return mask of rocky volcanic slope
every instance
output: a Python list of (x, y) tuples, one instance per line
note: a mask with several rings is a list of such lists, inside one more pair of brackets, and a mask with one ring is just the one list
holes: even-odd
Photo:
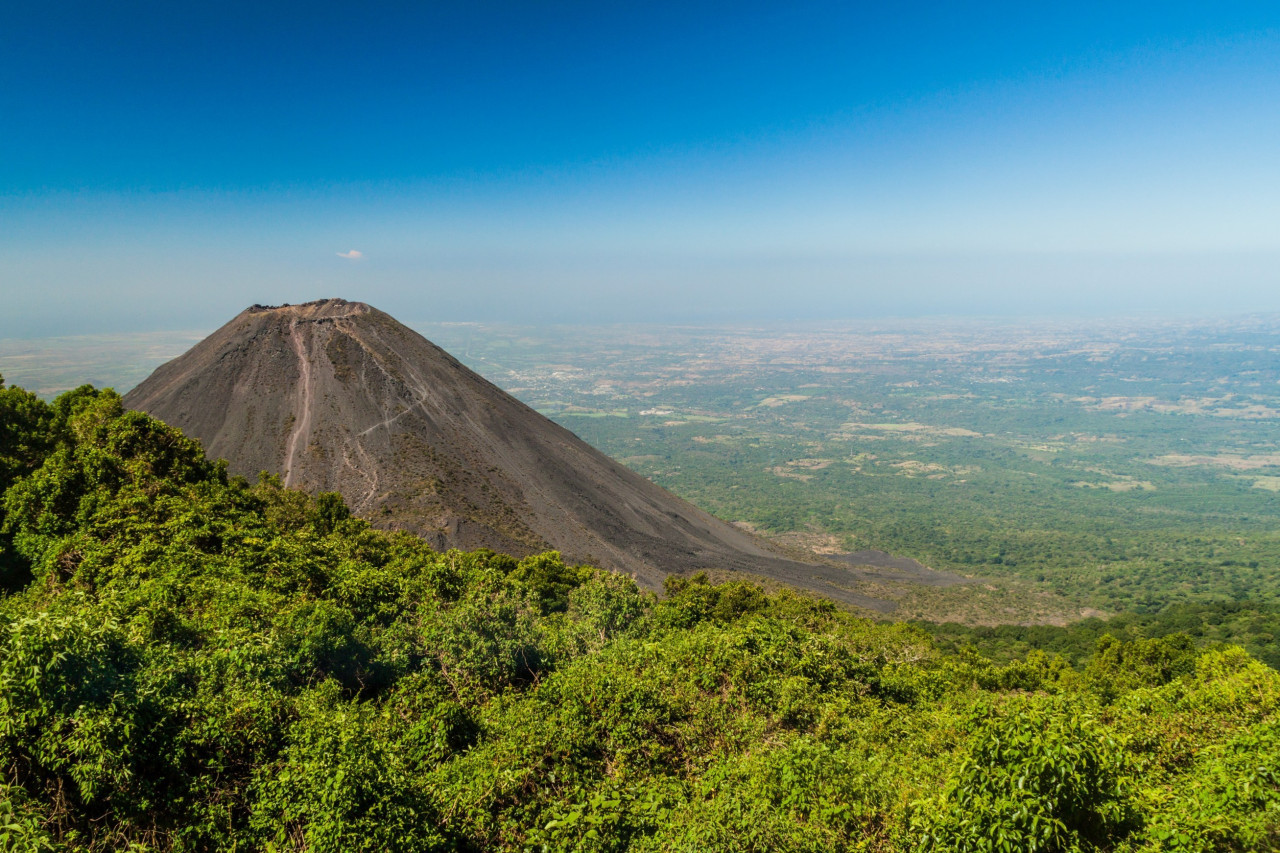
[[(300, 305), (252, 306), (182, 356), (162, 366), (123, 399), (128, 407), (150, 413), (201, 440), (210, 456), (228, 459), (231, 471), (254, 479), (261, 470), (280, 474), (288, 486), (340, 492), (355, 512), (380, 527), (406, 529), (428, 538), (437, 547), (488, 548), (518, 555), (556, 548), (568, 559), (631, 573), (653, 588), (669, 573), (718, 567), (763, 575), (862, 606), (889, 610), (892, 605), (851, 592), (846, 586), (861, 576), (857, 570), (797, 562), (775, 555), (751, 535), (692, 506), (601, 453), (460, 364), (447, 353), (387, 315), (363, 303), (332, 299)], [(947, 582), (942, 575), (922, 581)]]

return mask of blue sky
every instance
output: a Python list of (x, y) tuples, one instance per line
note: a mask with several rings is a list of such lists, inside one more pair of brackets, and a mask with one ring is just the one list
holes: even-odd
[(528, 320), (533, 322), (767, 320), (925, 314), (1082, 314), (1280, 311), (1280, 7), (1273, 3), (986, 4), (684, 3), (465, 3), (449, 9), (422, 4), (48, 3), (0, 7), (0, 335), (215, 326), (248, 304), (339, 296), (370, 301), (408, 320)]

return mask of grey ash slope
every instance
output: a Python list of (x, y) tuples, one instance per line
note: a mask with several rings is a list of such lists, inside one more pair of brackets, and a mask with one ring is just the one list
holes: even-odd
[(634, 574), (644, 584), (657, 587), (666, 574), (704, 568), (730, 569), (762, 575), (854, 604), (884, 610), (892, 605), (848, 590), (858, 571), (793, 561), (773, 553), (751, 535), (692, 506), (601, 453), (460, 364), (455, 358), (387, 315), (365, 304), (334, 299), (294, 306), (252, 306), (182, 356), (162, 366), (124, 398), (128, 407), (150, 413), (201, 440), (210, 456), (226, 458), (233, 472), (253, 478), (262, 470), (280, 474), (288, 486), (340, 492), (355, 512), (379, 526), (418, 532), (439, 547), (489, 548), (517, 555), (555, 548), (571, 559)]

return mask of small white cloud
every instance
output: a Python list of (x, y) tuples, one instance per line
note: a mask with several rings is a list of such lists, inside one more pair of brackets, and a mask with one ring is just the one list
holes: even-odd
[(352, 249), (346, 252), (340, 252), (336, 254), (341, 257), (353, 260), (359, 260), (364, 257), (363, 253), (354, 249)]

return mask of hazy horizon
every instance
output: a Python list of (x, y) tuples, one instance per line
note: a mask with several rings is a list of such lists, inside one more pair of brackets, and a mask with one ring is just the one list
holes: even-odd
[[(1167, 327), (1243, 329), (1260, 324), (1280, 324), (1280, 311), (1154, 310), (1075, 312), (939, 313), (871, 312), (860, 315), (813, 317), (777, 317), (685, 316), (678, 318), (623, 319), (595, 318), (440, 318), (393, 314), (397, 320), (429, 338), (431, 329), (465, 327), (546, 333), (559, 330), (625, 328), (653, 331), (706, 328), (726, 331), (754, 329), (781, 332), (796, 332), (808, 329), (855, 331), (860, 328), (921, 330), (933, 326), (945, 326), (958, 331), (977, 330), (997, 331), (1003, 327), (1060, 329), (1081, 332), (1112, 330), (1144, 331)], [(0, 343), (50, 343), (62, 339), (88, 342), (98, 338), (122, 343), (133, 337), (164, 336), (189, 337), (193, 343), (209, 335), (253, 304), (275, 307), (301, 302), (265, 303), (246, 303), (233, 313), (206, 323), (173, 324), (89, 322), (80, 330), (70, 324), (55, 322), (48, 328), (30, 324), (14, 334), (0, 334)], [(328, 295), (316, 299), (347, 297)], [(368, 303), (381, 310), (383, 305)]]

